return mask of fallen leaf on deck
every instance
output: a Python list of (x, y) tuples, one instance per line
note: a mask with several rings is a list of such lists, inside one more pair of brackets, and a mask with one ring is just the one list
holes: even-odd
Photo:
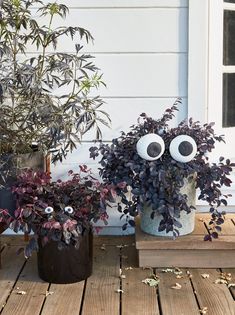
[(227, 281), (228, 282), (232, 280), (232, 278), (231, 273), (221, 273), (220, 275), (220, 279), (223, 279)]
[(142, 283), (144, 283), (150, 286), (151, 287), (157, 287), (159, 283), (159, 279), (157, 280), (151, 278), (147, 278), (143, 280), (142, 279)]
[(17, 291), (16, 293), (19, 295), (26, 295), (26, 291)]
[(116, 248), (122, 249), (122, 248), (130, 246), (126, 244), (120, 244), (122, 245), (117, 245)]
[(170, 268), (162, 269), (162, 272), (166, 273), (170, 272), (168, 273), (174, 273), (176, 275), (182, 275), (183, 272), (178, 268), (176, 267), (174, 268)]
[(130, 267), (126, 267), (125, 270), (132, 270), (134, 268)]
[(233, 287), (235, 287), (235, 283), (230, 283), (229, 285), (228, 283), (228, 288)]
[(176, 275), (176, 278), (179, 279), (183, 278), (183, 276), (181, 275)]
[(51, 291), (46, 291), (46, 295), (45, 293), (46, 297), (55, 293)]
[(150, 286), (151, 287), (157, 287), (160, 281), (160, 280), (157, 275), (154, 275), (154, 274), (150, 277), (152, 278), (147, 278), (141, 281), (141, 282), (146, 284)]
[(216, 279), (214, 283), (217, 284), (228, 284), (228, 281), (224, 279)]
[(119, 276), (121, 279), (125, 279), (126, 277), (126, 276), (122, 274), (122, 269), (120, 267), (119, 272)]
[(116, 293), (124, 293), (124, 291), (120, 289), (115, 290)]
[(178, 290), (182, 288), (182, 287), (179, 283), (175, 283), (175, 285), (170, 288)]
[(173, 272), (173, 269), (169, 268), (165, 269), (162, 269), (162, 272), (166, 273), (169, 272)]
[(204, 307), (198, 311), (202, 314), (207, 314), (208, 310), (208, 308), (206, 307)]
[(102, 250), (106, 250), (106, 248), (105, 244), (101, 244), (103, 245), (99, 248)]
[(209, 278), (209, 274), (203, 273), (205, 274), (201, 274), (201, 276), (204, 280), (205, 279)]

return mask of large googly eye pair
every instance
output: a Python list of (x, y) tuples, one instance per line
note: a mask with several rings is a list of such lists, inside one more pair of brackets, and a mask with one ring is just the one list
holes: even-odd
[[(148, 161), (153, 161), (159, 159), (165, 151), (165, 144), (163, 140), (159, 135), (151, 133), (141, 137), (137, 143), (136, 147), (138, 155), (142, 158)], [(196, 143), (192, 137), (185, 135), (179, 135), (171, 141), (169, 149), (171, 156), (177, 161), (185, 163), (191, 161), (195, 156), (197, 151), (197, 147)]]
[(53, 213), (54, 210), (53, 207), (51, 207), (49, 206), (45, 208), (44, 212), (47, 214), (49, 214)]
[(72, 214), (74, 211), (72, 207), (70, 206), (66, 206), (64, 209), (64, 211), (68, 213), (68, 214)]

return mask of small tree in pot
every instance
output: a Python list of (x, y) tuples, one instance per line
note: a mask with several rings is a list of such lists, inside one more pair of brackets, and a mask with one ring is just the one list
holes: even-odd
[[(41, 0), (4, 0), (1, 2), (0, 19), (0, 128), (0, 183), (1, 187), (11, 186), (10, 178), (15, 176), (17, 169), (31, 166), (29, 160), (35, 148), (40, 152), (39, 156), (43, 158), (43, 155), (52, 154), (52, 162), (60, 161), (66, 157), (68, 151), (72, 151), (81, 139), (83, 134), (93, 127), (96, 127), (97, 138), (101, 137), (100, 123), (108, 126), (109, 116), (99, 108), (103, 103), (99, 97), (89, 97), (91, 89), (99, 87), (103, 82), (97, 68), (92, 61), (92, 55), (81, 53), (82, 47), (79, 43), (74, 43), (75, 53), (64, 53), (57, 51), (58, 43), (65, 37), (69, 37), (73, 41), (78, 36), (88, 42), (93, 39), (91, 34), (83, 28), (79, 27), (54, 26), (54, 20), (60, 17), (65, 19), (69, 11), (65, 5), (55, 2), (44, 5)], [(27, 47), (32, 47), (39, 53), (31, 55), (27, 55)], [(10, 206), (4, 203), (5, 196), (0, 196), (0, 207)], [(42, 167), (43, 162), (36, 162), (35, 166)], [(33, 16), (36, 12), (38, 16), (36, 21)], [(32, 153), (24, 156), (21, 153)]]
[[(174, 237), (191, 232), (195, 225), (184, 221), (186, 217), (195, 212), (195, 187), (200, 190), (199, 199), (206, 201), (210, 206), (212, 234), (204, 236), (206, 241), (217, 237), (224, 219), (224, 213), (218, 210), (219, 205), (227, 205), (226, 198), (230, 195), (222, 195), (221, 186), (230, 186), (231, 181), (228, 177), (235, 165), (221, 157), (219, 164), (210, 164), (206, 153), (214, 150), (216, 141), (224, 141), (222, 136), (216, 136), (213, 128), (213, 123), (201, 125), (191, 119), (181, 122), (177, 128), (170, 128), (168, 123), (173, 117), (180, 99), (171, 108), (167, 109), (161, 119), (155, 120), (145, 114), (141, 114), (137, 125), (132, 126), (128, 133), (122, 132), (120, 137), (113, 140), (111, 145), (101, 143), (99, 147), (90, 147), (90, 154), (93, 159), (102, 154), (100, 173), (105, 183), (116, 185), (124, 181), (127, 185), (117, 190), (117, 195), (121, 198), (117, 208), (122, 214), (127, 216), (127, 222), (124, 226), (125, 229), (128, 224), (134, 225), (133, 217), (141, 213), (143, 220), (141, 224), (142, 229), (148, 233), (158, 235), (170, 235)], [(191, 184), (184, 185), (190, 181)]]
[(106, 208), (109, 203), (114, 201), (113, 197), (115, 191), (112, 185), (101, 184), (98, 180), (94, 178), (90, 170), (86, 165), (80, 165), (80, 173), (74, 173), (69, 170), (69, 179), (65, 181), (50, 182), (50, 176), (45, 172), (28, 170), (19, 175), (16, 183), (12, 190), (16, 197), (17, 203), (17, 208), (13, 216), (7, 209), (0, 209), (0, 221), (6, 222), (7, 226), (15, 232), (34, 233), (24, 251), (25, 257), (29, 257), (34, 249), (38, 251), (38, 268), (40, 277), (45, 281), (57, 283), (71, 283), (83, 280), (91, 274), (92, 268), (92, 225), (99, 220), (103, 221), (106, 225), (108, 218)]

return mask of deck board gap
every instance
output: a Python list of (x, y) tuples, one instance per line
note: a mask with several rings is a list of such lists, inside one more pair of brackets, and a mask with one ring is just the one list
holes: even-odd
[(83, 292), (81, 302), (80, 308), (79, 315), (82, 315), (83, 308), (85, 297), (87, 282), (87, 278), (84, 282)]
[(14, 290), (22, 272), (24, 269), (28, 260), (27, 258), (23, 263), (23, 264), (14, 282), (4, 303), (4, 306), (1, 306), (0, 311), (0, 313), (1, 315), (4, 310), (5, 306), (6, 306), (8, 301), (11, 296), (11, 295)]
[(156, 299), (157, 307), (159, 311), (159, 315), (164, 315), (163, 312), (161, 303), (160, 292), (159, 287), (157, 287), (156, 290)]
[(210, 234), (211, 234), (209, 226), (209, 223), (208, 226), (206, 222), (203, 222), (204, 225), (209, 235)]
[(200, 304), (197, 294), (197, 290), (196, 292), (195, 287), (193, 283), (192, 278), (189, 277), (189, 280), (192, 288), (193, 294), (194, 295), (198, 308), (199, 313), (200, 311), (200, 310), (202, 307)]
[[(123, 254), (123, 250), (124, 249), (120, 248), (120, 271), (123, 275), (123, 263), (122, 261), (123, 257), (122, 259)], [(119, 315), (122, 315), (122, 292), (121, 290), (119, 294), (120, 299), (119, 306)], [(120, 276), (120, 282), (119, 286), (120, 290), (124, 289), (123, 288), (123, 284), (122, 280), (123, 281), (121, 277), (121, 273)]]
[[(42, 314), (43, 310), (47, 297), (48, 296), (45, 296), (43, 301), (41, 307), (39, 314), (40, 315)], [(49, 292), (50, 291), (51, 283), (48, 283), (48, 286), (47, 291)]]
[[(234, 290), (231, 286), (230, 288), (228, 288), (229, 291), (234, 301), (235, 301), (235, 297)], [(224, 270), (221, 268), (219, 268), (220, 273), (221, 272), (225, 272), (226, 273), (227, 272), (225, 268)], [(231, 282), (234, 283), (234, 281)]]
[[(159, 291), (159, 286), (157, 286), (156, 289), (156, 299), (157, 307), (159, 314), (160, 315), (164, 315), (162, 310)], [(153, 268), (153, 274), (157, 276), (158, 276), (157, 272), (157, 268)]]

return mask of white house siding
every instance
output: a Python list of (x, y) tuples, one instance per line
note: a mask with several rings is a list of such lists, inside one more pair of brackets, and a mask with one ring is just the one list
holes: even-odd
[[(101, 69), (107, 88), (101, 88), (98, 93), (105, 101), (104, 109), (110, 114), (112, 121), (112, 129), (103, 128), (103, 139), (108, 142), (113, 138), (119, 136), (121, 130), (127, 131), (130, 125), (136, 122), (139, 115), (144, 112), (156, 118), (160, 117), (165, 109), (172, 105), (177, 97), (181, 97), (183, 102), (175, 120), (175, 124), (187, 117), (187, 85), (188, 9), (188, 0), (62, 0), (57, 2), (65, 3), (70, 9), (70, 13), (66, 21), (56, 19), (54, 26), (69, 25), (84, 27), (91, 32), (94, 38), (94, 43), (84, 44), (83, 52), (90, 53), (95, 56), (95, 64)], [(90, 159), (88, 150), (94, 138), (94, 131), (84, 136), (82, 144), (63, 162), (51, 166), (52, 175), (53, 179), (67, 179), (67, 171), (71, 169), (76, 170), (79, 164), (85, 163), (94, 170), (94, 173), (98, 174), (98, 163)], [(111, 209), (109, 223), (110, 227), (103, 230), (104, 233), (122, 233), (120, 226), (124, 223), (119, 220), (119, 214), (115, 209)], [(58, 47), (59, 52), (74, 52), (74, 46), (69, 39), (65, 37)], [(36, 47), (28, 47), (29, 55), (37, 54)], [(37, 7), (33, 12), (38, 20)], [(132, 229), (124, 233), (133, 232)]]
[[(175, 124), (187, 116), (187, 63), (188, 5), (187, 0), (78, 0), (63, 1), (70, 9), (68, 20), (62, 23), (60, 19), (54, 23), (60, 25), (65, 24), (87, 28), (92, 34), (95, 40), (93, 44), (84, 45), (83, 51), (95, 56), (95, 63), (101, 70), (108, 88), (100, 88), (99, 93), (106, 103), (103, 108), (110, 114), (112, 121), (112, 129), (103, 128), (103, 139), (108, 142), (119, 135), (121, 130), (128, 130), (129, 126), (135, 123), (140, 113), (144, 112), (158, 119), (167, 107), (171, 106), (177, 97), (181, 97), (183, 101), (180, 111), (175, 120)], [(91, 132), (84, 136), (82, 145), (78, 145), (78, 149), (68, 156), (64, 163), (50, 166), (54, 180), (60, 178), (65, 179), (68, 169), (77, 169), (80, 162), (91, 166), (97, 175), (98, 164), (89, 158), (89, 149), (95, 133)], [(121, 230), (119, 226), (123, 224), (119, 219), (119, 214), (112, 208), (110, 214), (110, 228), (105, 228), (104, 233), (120, 233)], [(59, 45), (58, 50), (65, 52), (74, 52), (74, 45), (67, 38)], [(31, 48), (29, 53), (35, 53), (35, 49)]]
[[(70, 14), (65, 22), (56, 21), (57, 25), (67, 24), (87, 28), (92, 34), (95, 40), (93, 44), (84, 45), (83, 51), (90, 53), (95, 56), (95, 64), (101, 69), (107, 88), (103, 87), (98, 92), (106, 103), (103, 108), (110, 114), (112, 121), (112, 129), (103, 128), (103, 139), (108, 142), (114, 137), (118, 136), (121, 130), (127, 130), (130, 125), (135, 123), (140, 113), (144, 112), (158, 119), (165, 109), (171, 105), (177, 97), (182, 97), (183, 103), (174, 123), (177, 123), (187, 116), (187, 46), (188, 12), (187, 1), (183, 0), (108, 0), (68, 0), (63, 2), (70, 8)], [(84, 163), (94, 166), (93, 162), (88, 157), (88, 150), (90, 143), (94, 138), (94, 131), (84, 136), (82, 145), (67, 158), (63, 163), (52, 167), (53, 178), (65, 177), (68, 169), (77, 167), (78, 163)], [(74, 45), (66, 38), (58, 47), (59, 51), (74, 52)], [(35, 53), (32, 47), (30, 53)]]

